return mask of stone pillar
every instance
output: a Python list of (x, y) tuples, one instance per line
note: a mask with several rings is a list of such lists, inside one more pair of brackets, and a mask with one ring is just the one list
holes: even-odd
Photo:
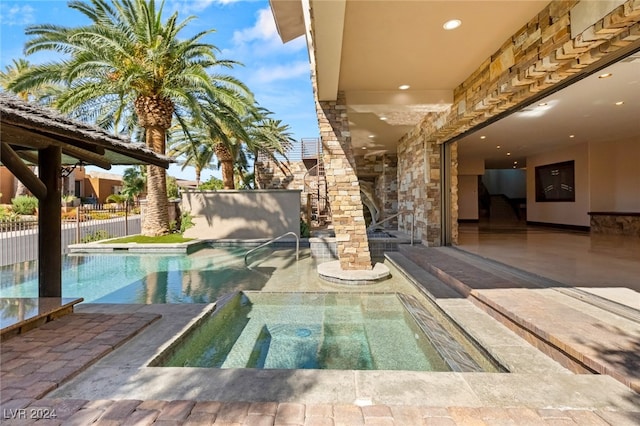
[(341, 269), (346, 270), (371, 270), (372, 266), (360, 192), (360, 187), (356, 173), (355, 160), (352, 149), (344, 93), (339, 93), (337, 101), (319, 101), (316, 105), (323, 148), (323, 159), (325, 167), (328, 194), (332, 215), (332, 220), (336, 237), (337, 251)]

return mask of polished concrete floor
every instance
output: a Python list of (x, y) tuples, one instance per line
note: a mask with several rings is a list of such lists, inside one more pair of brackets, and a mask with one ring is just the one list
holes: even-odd
[(548, 228), (527, 226), (521, 223), (489, 222), (482, 222), (478, 224), (459, 224), (459, 249), (518, 268), (554, 281), (579, 288), (640, 310), (640, 238), (615, 235), (598, 235), (585, 232), (569, 231)]

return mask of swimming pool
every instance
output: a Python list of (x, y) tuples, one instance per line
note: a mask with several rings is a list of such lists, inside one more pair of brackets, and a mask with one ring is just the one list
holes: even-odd
[[(190, 255), (128, 254), (104, 254), (73, 256), (65, 256), (63, 260), (62, 283), (62, 297), (83, 297), (86, 303), (211, 303), (224, 294), (241, 290), (259, 290), (267, 281), (263, 270), (248, 270), (242, 260), (247, 247), (226, 247), (224, 248), (206, 248)], [(0, 268), (0, 297), (38, 297), (37, 266), (35, 261)]]
[(278, 293), (249, 291), (239, 293), (220, 301), (215, 311), (202, 319), (174, 341), (149, 364), (154, 367), (196, 367), (219, 368), (368, 370), (449, 371), (484, 371), (478, 362), (423, 308), (419, 314), (434, 319), (428, 330), (424, 330), (413, 315), (412, 310), (418, 305), (412, 297), (400, 294), (363, 293), (355, 294), (333, 293)]

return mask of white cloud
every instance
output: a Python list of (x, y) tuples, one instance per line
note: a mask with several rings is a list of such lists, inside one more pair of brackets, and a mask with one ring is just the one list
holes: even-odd
[(29, 5), (9, 4), (2, 2), (0, 10), (0, 24), (11, 26), (25, 26), (35, 22), (34, 14), (35, 10)]
[(275, 21), (270, 8), (266, 8), (258, 11), (258, 19), (253, 27), (234, 32), (233, 39), (234, 43), (239, 44), (243, 44), (257, 40), (264, 41), (272, 41), (278, 37)]
[(268, 67), (261, 67), (257, 69), (251, 78), (259, 83), (268, 83), (277, 81), (293, 79), (304, 76), (309, 76), (310, 70), (310, 66), (308, 62), (304, 61), (298, 61), (293, 63), (277, 65)]
[(238, 2), (244, 0), (171, 0), (170, 7), (171, 5), (171, 10), (180, 12), (180, 15), (188, 15), (196, 13), (201, 12), (206, 9), (213, 4), (220, 4), (224, 5), (233, 3)]
[(240, 30), (235, 31), (233, 35), (233, 41), (236, 51), (249, 49), (252, 55), (263, 56), (274, 53), (288, 53), (297, 52), (306, 48), (306, 42), (304, 36), (284, 44), (281, 40), (278, 34), (274, 18), (270, 7), (258, 10), (256, 22), (254, 26)]

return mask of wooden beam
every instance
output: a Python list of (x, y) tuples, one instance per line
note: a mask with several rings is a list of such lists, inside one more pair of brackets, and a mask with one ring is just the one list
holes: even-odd
[(0, 158), (3, 164), (10, 170), (12, 174), (22, 182), (37, 199), (42, 200), (47, 196), (47, 187), (33, 172), (7, 143), (1, 141), (0, 146)]
[(94, 165), (108, 170), (111, 169), (111, 163), (102, 156), (86, 150), (69, 145), (64, 145), (62, 148), (62, 152), (67, 155), (71, 156), (83, 161), (85, 163)]
[(39, 297), (62, 297), (61, 284), (62, 257), (61, 240), (61, 180), (60, 176), (61, 164), (61, 148), (52, 146), (38, 151), (40, 178), (47, 188), (47, 196), (39, 200), (38, 225), (38, 267)]
[(34, 165), (35, 167), (38, 163), (38, 156), (30, 151), (16, 151), (17, 155), (22, 159)]

